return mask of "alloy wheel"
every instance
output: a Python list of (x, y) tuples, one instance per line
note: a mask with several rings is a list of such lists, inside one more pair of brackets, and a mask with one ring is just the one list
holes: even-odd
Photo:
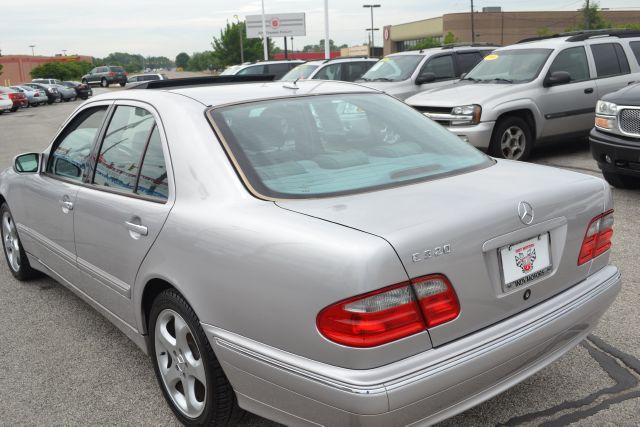
[(521, 158), (525, 150), (527, 142), (525, 133), (520, 127), (512, 126), (507, 128), (503, 134), (500, 141), (500, 148), (504, 158), (506, 159), (517, 160)]
[(9, 212), (4, 212), (2, 218), (2, 226), (3, 244), (7, 259), (11, 268), (14, 272), (18, 272), (20, 269), (20, 250), (19, 241), (15, 225)]
[(186, 417), (196, 418), (204, 412), (207, 395), (206, 376), (203, 360), (192, 331), (185, 320), (177, 312), (170, 309), (164, 309), (157, 317), (155, 329), (155, 348), (157, 363), (164, 387), (175, 405)]

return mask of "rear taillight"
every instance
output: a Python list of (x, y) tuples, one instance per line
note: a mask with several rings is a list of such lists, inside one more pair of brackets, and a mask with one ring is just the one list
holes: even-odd
[(613, 210), (610, 210), (593, 218), (589, 224), (580, 251), (577, 265), (581, 265), (609, 250), (612, 244), (611, 240), (613, 235), (613, 225), (614, 221)]
[(456, 294), (447, 278), (442, 275), (430, 275), (381, 289), (341, 301), (323, 309), (317, 316), (317, 326), (322, 335), (334, 342), (351, 347), (373, 347), (403, 338), (454, 319), (459, 315), (460, 309)]
[(112, 77), (115, 76), (115, 73), (113, 72), (110, 72), (109, 71), (108, 76)]

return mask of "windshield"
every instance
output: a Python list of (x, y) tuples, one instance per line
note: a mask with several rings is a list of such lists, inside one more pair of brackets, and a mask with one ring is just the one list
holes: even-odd
[(235, 65), (227, 68), (221, 73), (219, 74), (222, 75), (233, 75), (236, 70), (241, 66), (239, 65)]
[(236, 160), (251, 189), (264, 196), (278, 198), (300, 198), (333, 196), (360, 192), (406, 184), (476, 169), (492, 164), (490, 159), (442, 127), (400, 101), (383, 94), (332, 94), (256, 102), (211, 110), (211, 116), (220, 131), (231, 154)]
[(420, 61), (425, 57), (422, 55), (399, 55), (395, 56), (389, 56), (382, 59), (376, 63), (360, 78), (365, 81), (400, 81), (408, 79), (415, 70)]
[(528, 82), (534, 80), (540, 72), (552, 50), (548, 49), (516, 49), (512, 50), (501, 50), (488, 55), (474, 68), (467, 74), (463, 80), (469, 80), (481, 82), (518, 83)]
[(303, 80), (309, 78), (313, 71), (317, 69), (319, 65), (307, 64), (303, 64), (296, 67), (291, 70), (280, 79), (286, 81), (290, 81)]

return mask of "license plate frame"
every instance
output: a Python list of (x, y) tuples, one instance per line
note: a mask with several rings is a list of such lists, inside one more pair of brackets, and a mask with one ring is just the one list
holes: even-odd
[[(553, 263), (551, 253), (551, 242), (550, 233), (546, 232), (530, 238), (498, 248), (497, 253), (501, 278), (501, 285), (503, 293), (509, 293), (519, 289), (528, 287), (530, 283), (546, 275), (553, 269)], [(520, 258), (520, 266), (517, 258)], [(526, 271), (528, 267), (531, 271)]]

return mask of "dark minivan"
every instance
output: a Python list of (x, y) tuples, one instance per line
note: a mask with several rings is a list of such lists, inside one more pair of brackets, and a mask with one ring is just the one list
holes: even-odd
[(111, 84), (117, 83), (124, 87), (127, 82), (127, 74), (123, 68), (119, 66), (100, 66), (94, 68), (87, 74), (82, 77), (82, 83), (87, 84), (94, 84), (99, 83), (103, 87), (107, 87)]

